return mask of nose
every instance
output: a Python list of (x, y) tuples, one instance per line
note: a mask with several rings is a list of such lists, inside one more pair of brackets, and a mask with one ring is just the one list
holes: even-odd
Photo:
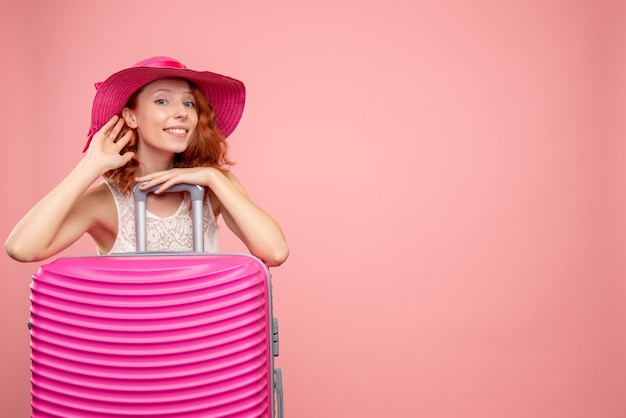
[(188, 115), (189, 109), (184, 103), (180, 103), (175, 107), (174, 112), (174, 118), (178, 119), (185, 120), (188, 118), (189, 114)]

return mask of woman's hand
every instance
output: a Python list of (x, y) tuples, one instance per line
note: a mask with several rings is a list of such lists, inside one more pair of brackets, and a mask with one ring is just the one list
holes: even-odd
[(136, 182), (148, 182), (140, 188), (146, 190), (158, 185), (162, 185), (155, 192), (155, 194), (160, 194), (176, 184), (192, 184), (210, 187), (211, 170), (220, 171), (212, 167), (195, 167), (193, 168), (177, 168), (156, 172), (136, 178)]
[(121, 137), (120, 134), (125, 124), (124, 119), (115, 115), (97, 132), (94, 135), (88, 149), (86, 158), (101, 167), (102, 173), (123, 166), (133, 158), (134, 153), (130, 151), (120, 154), (124, 148), (134, 136), (134, 131), (128, 129)]

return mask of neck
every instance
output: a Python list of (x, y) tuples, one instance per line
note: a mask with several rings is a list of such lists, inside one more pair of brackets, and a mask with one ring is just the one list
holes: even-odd
[(137, 176), (141, 176), (153, 173), (155, 172), (167, 170), (172, 168), (174, 163), (174, 155), (170, 153), (161, 153), (157, 154), (153, 153), (147, 157), (145, 153), (140, 156), (138, 152), (137, 157), (139, 162), (139, 166), (137, 167), (136, 174)]

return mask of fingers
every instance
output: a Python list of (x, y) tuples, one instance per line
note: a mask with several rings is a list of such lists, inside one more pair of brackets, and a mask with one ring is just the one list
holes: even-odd
[(136, 177), (136, 182), (146, 182), (146, 184), (141, 187), (145, 190), (158, 185), (161, 186), (154, 192), (157, 194), (164, 192), (175, 185), (185, 183), (205, 186), (209, 185), (210, 167), (195, 167), (193, 168), (174, 168), (167, 170), (151, 173), (140, 177)]
[(165, 172), (156, 172), (143, 176), (134, 178), (138, 183), (145, 182), (141, 187), (142, 190), (146, 190), (152, 188), (152, 187), (163, 183), (165, 180), (161, 179), (161, 177)]
[(113, 115), (99, 130), (97, 133), (105, 137), (111, 137), (112, 135), (116, 135), (121, 131), (121, 127), (118, 128), (121, 119), (123, 125), (124, 120), (117, 115)]
[(124, 165), (127, 163), (134, 157), (135, 153), (131, 151), (129, 151), (121, 155), (124, 159)]
[(120, 151), (130, 142), (134, 135), (135, 134), (133, 130), (128, 130), (124, 135), (115, 141), (115, 139), (111, 138), (118, 146), (120, 150)]
[(115, 125), (119, 120), (117, 119), (121, 119), (118, 115), (114, 115), (104, 124), (100, 130), (100, 132), (109, 132)]
[(116, 141), (117, 137), (123, 128), (125, 124), (125, 120), (118, 115), (114, 115), (103, 125), (98, 132), (100, 134), (108, 138), (114, 142)]
[(180, 172), (177, 168), (168, 170), (152, 173), (141, 177), (137, 177), (136, 180), (139, 182), (146, 182), (141, 188), (144, 190), (149, 189), (155, 186), (160, 185), (160, 187), (153, 193), (159, 194), (165, 191), (174, 185), (185, 181), (180, 176)]
[(109, 129), (107, 136), (110, 139), (114, 142), (116, 141), (119, 134), (125, 124), (125, 122), (123, 118), (116, 116), (115, 116), (108, 122), (112, 122), (116, 117), (117, 119), (113, 125)]

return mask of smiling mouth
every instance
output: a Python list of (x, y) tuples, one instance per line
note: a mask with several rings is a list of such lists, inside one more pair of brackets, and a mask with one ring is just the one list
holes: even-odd
[(177, 135), (183, 135), (187, 133), (187, 130), (185, 129), (177, 128), (174, 128), (170, 129), (165, 129), (166, 132), (171, 133)]

